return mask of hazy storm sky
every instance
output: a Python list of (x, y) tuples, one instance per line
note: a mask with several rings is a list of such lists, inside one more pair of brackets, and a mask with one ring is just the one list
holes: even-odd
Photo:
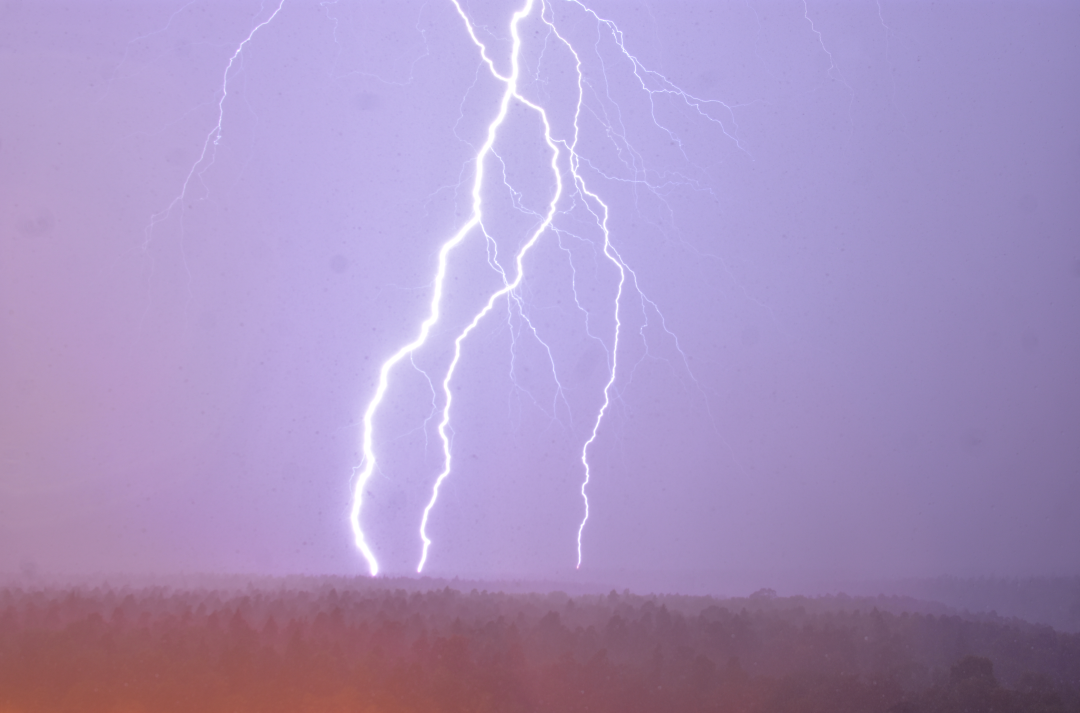
[[(581, 572), (573, 573), (582, 508), (580, 455), (608, 379), (617, 275), (581, 205), (564, 196), (558, 234), (548, 230), (527, 260), (519, 313), (502, 302), (466, 341), (453, 383), (453, 471), (431, 516), (430, 575), (587, 578), (655, 587), (679, 581), (720, 592), (751, 585), (797, 588), (866, 577), (1080, 573), (1080, 4), (1073, 2), (597, 2), (590, 6), (620, 27), (627, 51), (704, 103), (711, 120), (669, 93), (650, 101), (604, 27), (570, 2), (550, 0), (557, 26), (582, 54), (586, 92), (579, 149), (590, 188), (609, 205), (612, 241), (648, 299), (627, 287), (613, 401), (590, 452), (593, 474)], [(366, 573), (348, 519), (361, 418), (385, 358), (414, 337), (427, 311), (439, 246), (468, 219), (475, 156), (501, 94), (449, 0), (374, 2), (289, 0), (234, 61), (222, 103), (225, 69), (241, 41), (275, 9), (277, 0), (141, 2), (0, 2), (0, 571)], [(398, 366), (374, 431), (380, 459), (361, 516), (385, 572), (412, 572), (420, 554), (419, 519), (441, 464), (426, 371), (438, 387), (455, 336), (498, 282), (476, 230), (450, 258), (446, 309), (429, 346)], [(553, 194), (550, 156), (534, 114), (514, 104), (487, 168), (487, 228), (506, 266)], [(523, 23), (524, 95), (549, 107), (555, 137), (570, 138), (575, 92), (573, 58), (535, 17)], [(501, 71), (508, 69), (508, 18), (519, 3), (465, 4)], [(220, 140), (207, 142), (223, 108)]]

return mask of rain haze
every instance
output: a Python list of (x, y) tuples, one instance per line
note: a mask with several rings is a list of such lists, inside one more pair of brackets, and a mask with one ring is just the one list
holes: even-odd
[[(440, 315), (423, 344), (396, 363), (370, 423), (377, 460), (364, 481), (363, 425), (385, 361), (416, 338), (430, 312), (442, 246), (470, 221), (478, 157), (497, 114), (511, 68), (513, 3), (462, 3), (491, 68), (452, 2), (33, 2), (9, 0), (0, 7), (0, 494), (0, 571), (23, 575), (116, 573), (368, 574), (350, 523), (356, 485), (363, 497), (359, 523), (383, 574), (414, 574), (422, 555), (421, 521), (444, 462), (439, 426), (452, 393), (446, 436), (453, 462), (425, 527), (431, 542), (423, 574), (440, 577), (598, 582), (650, 590), (744, 593), (766, 586), (793, 593), (909, 577), (1080, 575), (1080, 4), (1063, 2), (593, 2), (551, 2), (522, 20), (518, 90), (483, 161), (482, 219), (447, 256)], [(514, 257), (539, 229), (519, 282), (453, 347), (488, 298), (517, 276)], [(551, 143), (530, 102), (547, 111)]]

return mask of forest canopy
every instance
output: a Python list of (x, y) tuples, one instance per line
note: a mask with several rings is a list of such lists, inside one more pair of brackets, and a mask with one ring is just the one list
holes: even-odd
[(1080, 711), (1080, 636), (994, 615), (972, 616), (936, 612), (933, 606), (899, 597), (778, 597), (768, 589), (742, 599), (635, 595), (627, 592), (572, 597), (564, 593), (518, 594), (444, 588), (421, 591), (378, 587), (361, 580), (320, 580), (301, 586), (196, 589), (88, 587), (10, 588), (0, 590), (0, 713), (35, 713), (39, 711), (386, 711), (622, 711), (831, 711)]

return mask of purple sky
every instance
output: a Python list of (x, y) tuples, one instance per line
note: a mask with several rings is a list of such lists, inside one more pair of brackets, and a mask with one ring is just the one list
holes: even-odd
[[(581, 53), (587, 86), (579, 151), (589, 188), (610, 206), (611, 239), (651, 303), (627, 289), (612, 404), (589, 451), (593, 477), (580, 576), (659, 587), (678, 580), (722, 592), (745, 585), (807, 587), (867, 577), (1080, 573), (1080, 7), (1076, 3), (770, 2), (594, 3), (591, 7), (620, 26), (628, 52), (705, 104), (713, 122), (669, 93), (650, 102), (608, 34), (571, 2), (551, 0), (556, 24)], [(224, 70), (240, 42), (277, 7), (275, 2), (7, 2), (0, 9), (0, 572), (367, 572), (348, 527), (361, 421), (384, 359), (415, 337), (428, 308), (439, 248), (469, 217), (475, 156), (502, 95), (450, 0), (375, 2), (289, 0), (236, 57), (222, 104)], [(467, 339), (453, 381), (453, 470), (431, 515), (429, 575), (572, 577), (581, 507), (581, 456), (608, 378), (617, 272), (599, 251), (601, 235), (567, 190), (556, 225), (528, 256), (519, 313), (502, 301)], [(361, 516), (384, 572), (412, 572), (420, 555), (419, 519), (442, 463), (426, 372), (438, 387), (458, 334), (498, 282), (477, 230), (450, 257), (444, 314), (426, 347), (398, 366), (374, 426), (379, 460)], [(485, 222), (505, 264), (536, 224), (555, 190), (535, 113), (513, 106), (486, 169)], [(523, 23), (524, 96), (547, 107), (557, 139), (571, 136), (575, 95), (573, 58), (534, 16)], [(510, 2), (465, 5), (501, 72), (508, 70)], [(223, 106), (220, 140), (199, 160)]]

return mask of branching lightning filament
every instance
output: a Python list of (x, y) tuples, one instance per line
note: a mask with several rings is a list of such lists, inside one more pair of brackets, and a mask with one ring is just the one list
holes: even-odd
[[(586, 93), (595, 89), (586, 78), (581, 55), (567, 36), (556, 27), (554, 7), (546, 0), (526, 0), (509, 21), (510, 52), (508, 73), (500, 73), (490, 48), (459, 0), (451, 0), (490, 75), (503, 86), (497, 109), (487, 128), (485, 139), (470, 160), (474, 168), (471, 192), (471, 212), (465, 223), (439, 247), (428, 312), (413, 338), (382, 362), (375, 391), (363, 414), (361, 433), (361, 462), (355, 471), (351, 523), (354, 540), (374, 577), (381, 569), (361, 522), (366, 487), (378, 468), (374, 434), (379, 409), (385, 404), (393, 370), (427, 344), (444, 311), (451, 254), (468, 239), (481, 237), (489, 242), (487, 264), (498, 273), (501, 282), (453, 340), (452, 356), (441, 379), (441, 414), (437, 429), (442, 448), (442, 468), (435, 480), (418, 528), (422, 549), (416, 572), (423, 572), (433, 543), (428, 526), (442, 487), (453, 470), (452, 425), (453, 391), (450, 387), (462, 358), (463, 343), (502, 301), (521, 317), (530, 335), (545, 348), (561, 395), (553, 354), (522, 307), (527, 254), (546, 236), (559, 239), (559, 247), (569, 255), (560, 236), (573, 234), (554, 222), (574, 207), (586, 211), (600, 236), (600, 253), (617, 275), (617, 283), (609, 304), (610, 331), (605, 339), (589, 328), (590, 315), (578, 299), (575, 277), (573, 289), (578, 309), (584, 314), (587, 334), (602, 345), (608, 357), (602, 399), (580, 451), (582, 516), (576, 533), (577, 567), (582, 565), (582, 540), (589, 517), (588, 489), (593, 475), (589, 452), (599, 437), (602, 424), (612, 404), (618, 379), (624, 289), (631, 287), (639, 297), (643, 314), (653, 311), (687, 366), (686, 357), (654, 301), (643, 293), (637, 276), (615, 247), (609, 226), (610, 206), (586, 183), (585, 167), (605, 180), (623, 180), (606, 175), (578, 151)], [(498, 261), (496, 243), (485, 226), (484, 187), (492, 181), (492, 163), (503, 162), (494, 147), (514, 101), (536, 115), (542, 128), (542, 139), (550, 156), (547, 165), (553, 190), (543, 213), (530, 213), (538, 220), (514, 255), (512, 268), (507, 269)], [(545, 41), (563, 49), (573, 59), (575, 95), (572, 128), (565, 137), (557, 134), (542, 100), (528, 97), (522, 92), (522, 22), (534, 15), (547, 34)], [(660, 74), (646, 69), (625, 47), (620, 29), (576, 0), (565, 2), (595, 20), (599, 32), (608, 36), (652, 105), (652, 121), (685, 156), (679, 135), (657, 120), (655, 98), (676, 98), (697, 115), (717, 125), (737, 144), (730, 106), (688, 95)], [(662, 189), (648, 179), (641, 154), (626, 140), (620, 118), (598, 117), (627, 170), (635, 177), (630, 181), (666, 205)], [(677, 183), (701, 190), (699, 186), (684, 176), (675, 176)], [(511, 187), (515, 208), (524, 212), (519, 195)], [(727, 118), (718, 118), (710, 112), (719, 107)]]

